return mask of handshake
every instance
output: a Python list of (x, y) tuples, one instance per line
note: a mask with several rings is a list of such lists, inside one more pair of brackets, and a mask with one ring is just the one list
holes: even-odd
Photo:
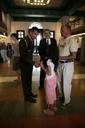
[(35, 62), (34, 66), (37, 68), (41, 67), (41, 63), (39, 62)]
[(41, 67), (43, 70), (44, 66), (44, 65), (42, 61), (40, 62), (39, 60), (37, 63), (36, 61), (34, 65), (36, 68)]

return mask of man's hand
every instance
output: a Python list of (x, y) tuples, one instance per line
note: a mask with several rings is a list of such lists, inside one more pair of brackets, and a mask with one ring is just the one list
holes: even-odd
[(40, 62), (35, 62), (34, 66), (37, 68), (40, 67)]

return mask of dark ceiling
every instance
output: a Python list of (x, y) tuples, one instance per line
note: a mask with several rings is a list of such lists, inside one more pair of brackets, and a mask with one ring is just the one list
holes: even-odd
[(51, 21), (55, 22), (62, 18), (64, 16), (76, 16), (81, 17), (81, 16), (85, 17), (85, 0), (51, 0), (50, 4), (49, 4), (45, 6), (37, 6), (29, 5), (24, 3), (23, 0), (0, 0), (0, 5), (2, 10), (3, 10), (7, 13), (9, 13), (11, 17), (12, 17), (14, 21), (48, 21), (52, 22)]

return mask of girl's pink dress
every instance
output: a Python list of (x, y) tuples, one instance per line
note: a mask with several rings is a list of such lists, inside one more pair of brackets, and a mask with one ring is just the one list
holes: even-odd
[(53, 71), (53, 73), (51, 77), (47, 79), (46, 77), (45, 80), (45, 88), (46, 98), (47, 104), (54, 104), (54, 103), (56, 100), (56, 92), (57, 78), (55, 72), (54, 74), (54, 69), (53, 64), (51, 61), (49, 64), (51, 67)]

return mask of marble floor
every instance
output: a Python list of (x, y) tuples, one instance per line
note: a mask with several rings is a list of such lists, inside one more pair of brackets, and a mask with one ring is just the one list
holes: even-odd
[(75, 63), (75, 70), (72, 83), (72, 97), (71, 104), (68, 108), (64, 109), (65, 110), (60, 109), (60, 102), (58, 102), (58, 109), (55, 116), (47, 116), (43, 114), (43, 110), (45, 107), (45, 97), (44, 90), (45, 89), (41, 90), (38, 89), (39, 85), (39, 77), (40, 69), (34, 67), (33, 72), (33, 83), (32, 88), (33, 86), (33, 91), (37, 93), (38, 95), (37, 102), (34, 104), (26, 102), (24, 102), (22, 88), (21, 83), (17, 83), (16, 80), (16, 74), (12, 69), (12, 67), (10, 61), (8, 61), (8, 62), (0, 64), (0, 128), (23, 128), (30, 128), (28, 127), (37, 128), (60, 128), (80, 128), (85, 128), (85, 85), (85, 66), (80, 66), (79, 64)]

